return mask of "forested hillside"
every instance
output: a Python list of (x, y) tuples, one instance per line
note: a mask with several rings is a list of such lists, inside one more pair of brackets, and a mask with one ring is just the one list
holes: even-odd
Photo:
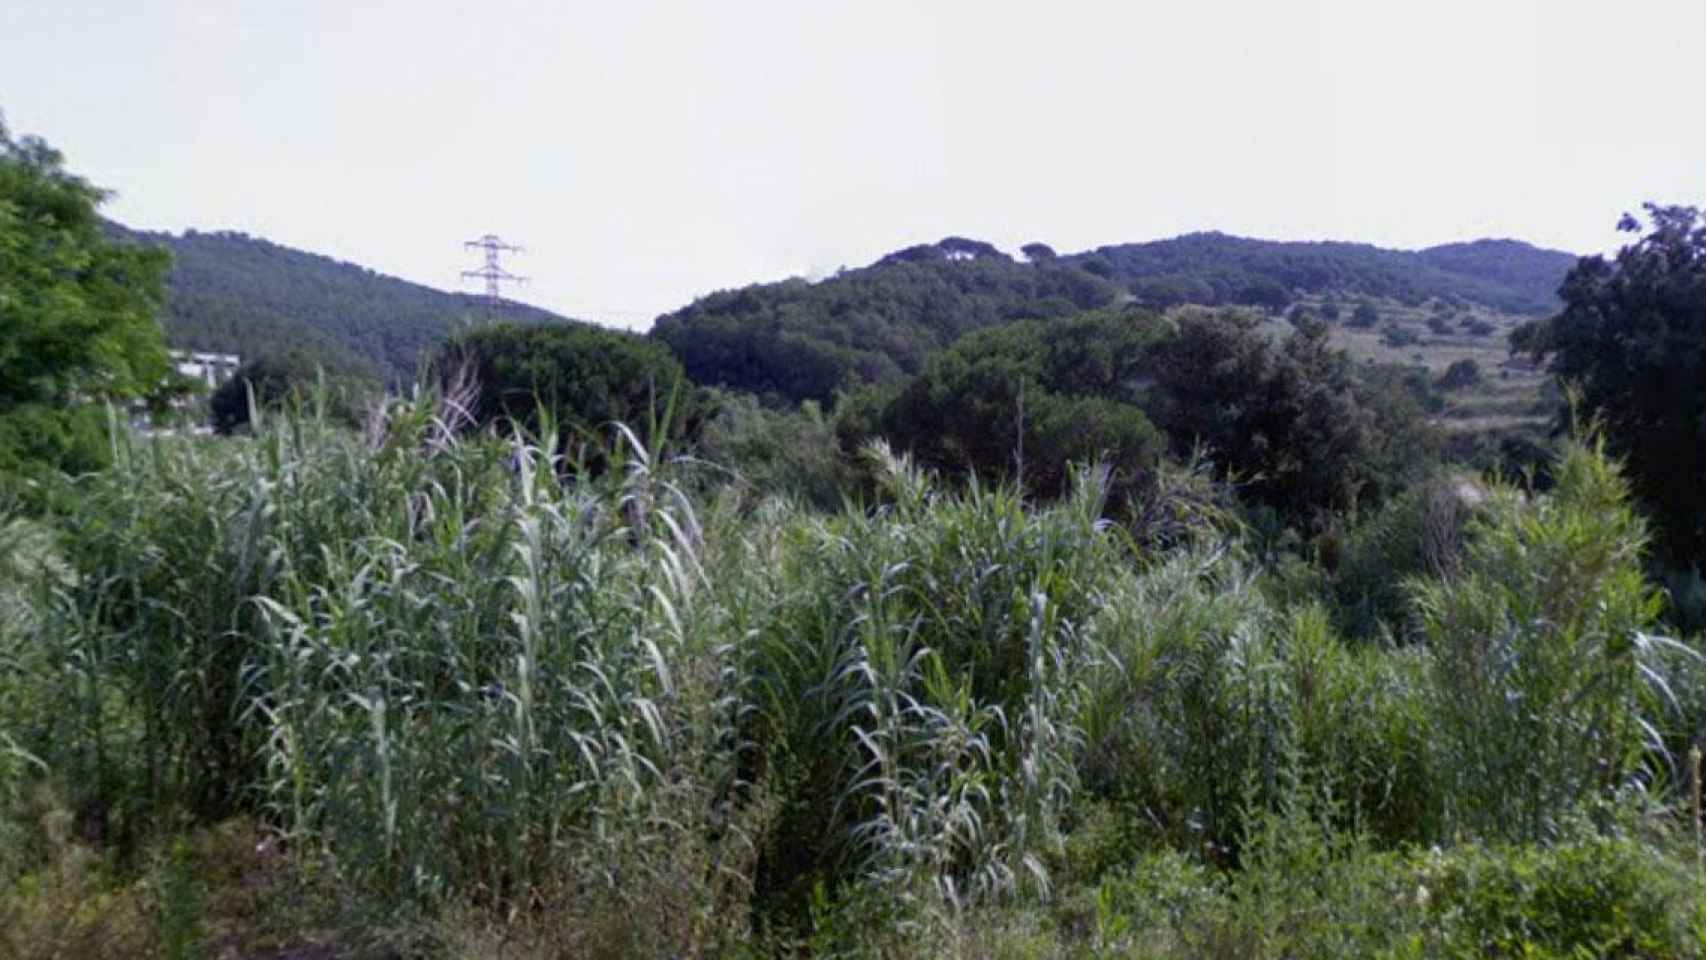
[(1537, 248), (1515, 240), (1484, 240), (1413, 251), (1389, 250), (1365, 244), (1334, 242), (1286, 242), (1250, 239), (1207, 231), (1156, 242), (1104, 247), (1063, 259), (1122, 284), (1141, 302), (1157, 307), (1182, 303), (1259, 305), (1279, 309), (1294, 301), (1298, 294), (1336, 292), (1393, 299), (1413, 305), (1432, 299), (1478, 304), (1509, 313), (1543, 313), (1557, 308), (1556, 288), (1576, 258), (1571, 254)]
[[(1058, 257), (1044, 244), (1030, 244), (1020, 260), (979, 241), (956, 237), (910, 247), (817, 283), (797, 278), (714, 293), (658, 320), (652, 333), (669, 345), (695, 381), (782, 399), (830, 401), (838, 391), (866, 383), (897, 382), (918, 373), (925, 359), (969, 332), (1018, 319), (1052, 318), (1131, 300), (1157, 309), (1181, 304), (1254, 305), (1277, 310), (1311, 297), (1331, 296), (1474, 305), (1510, 314), (1541, 314), (1557, 307), (1555, 291), (1574, 256), (1509, 240), (1482, 240), (1410, 252), (1349, 243), (1288, 243), (1200, 233), (1157, 242), (1112, 246)], [(109, 223), (109, 232), (123, 240), (163, 246), (174, 255), (163, 322), (171, 345), (263, 356), (295, 351), (368, 368), (387, 382), (402, 383), (466, 318), (486, 318), (491, 309), (477, 296), (447, 292), (376, 273), (363, 267), (233, 232), (144, 233)], [(549, 312), (515, 303), (503, 303), (496, 318), (525, 323), (562, 319)]]
[(1018, 263), (998, 253), (974, 254), (946, 242), (936, 247), (909, 248), (867, 268), (849, 271), (817, 284), (795, 279), (712, 294), (658, 320), (652, 332), (670, 345), (695, 381), (790, 399), (828, 401), (839, 387), (896, 380), (918, 373), (925, 359), (968, 332), (1015, 319), (1059, 317), (1114, 303), (1124, 295), (1117, 286), (1072, 266)]
[[(134, 231), (109, 222), (109, 232), (123, 240), (164, 246), (174, 257), (163, 320), (168, 341), (172, 346), (237, 353), (250, 357), (300, 350), (364, 362), (388, 382), (403, 383), (414, 377), (419, 363), (469, 317), (486, 317), (491, 310), (479, 296), (446, 292), (378, 273), (373, 270), (235, 232), (187, 232), (182, 235)], [(505, 301), (494, 311), (499, 318), (523, 323), (560, 320), (556, 315), (530, 306)]]
[(1276, 311), (1313, 296), (1379, 298), (1417, 305), (1428, 301), (1475, 306), (1511, 314), (1541, 314), (1557, 307), (1555, 291), (1575, 257), (1513, 241), (1480, 241), (1410, 252), (1349, 243), (1283, 243), (1201, 233), (1158, 242), (1117, 246), (1057, 257), (1045, 244), (1026, 245), (1027, 262), (1013, 259), (985, 243), (956, 237), (891, 253), (873, 264), (815, 283), (797, 279), (718, 292), (658, 320), (653, 332), (671, 345), (695, 381), (791, 399), (829, 400), (836, 390), (864, 383), (894, 382), (917, 373), (925, 359), (967, 332), (1020, 318), (1051, 318), (1129, 300), (1158, 309), (1183, 304), (1262, 306)]

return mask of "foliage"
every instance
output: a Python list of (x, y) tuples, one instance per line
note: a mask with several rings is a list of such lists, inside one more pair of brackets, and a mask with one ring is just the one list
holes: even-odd
[(1393, 348), (1400, 348), (1420, 343), (1420, 337), (1413, 329), (1397, 323), (1389, 322), (1382, 329), (1381, 334), (1382, 342), (1387, 346)]
[(1282, 343), (1271, 340), (1248, 313), (1186, 309), (1162, 318), (1143, 310), (1097, 311), (1065, 320), (1017, 322), (970, 335), (930, 361), (922, 374), (903, 388), (867, 388), (844, 401), (838, 427), (845, 448), (879, 434), (938, 471), (1004, 478), (1022, 475), (1027, 488), (1046, 498), (1065, 490), (1069, 463), (1103, 460), (1115, 469), (1116, 501), (1152, 478), (1164, 446), (1184, 460), (1201, 450), (1251, 503), (1275, 510), (1291, 523), (1313, 523), (1329, 511), (1378, 502), (1410, 482), (1428, 459), (1434, 443), (1404, 389), (1358, 373), (1343, 354), (1328, 346), (1324, 324), (1306, 319)]
[(672, 419), (671, 431), (693, 433), (704, 414), (702, 397), (685, 379), (681, 366), (661, 344), (640, 336), (579, 323), (522, 326), (508, 323), (474, 328), (451, 339), (436, 356), (435, 365), (443, 388), (454, 396), (458, 384), (467, 381), (475, 392), (466, 414), (473, 425), (496, 428), (505, 436), (518, 431), (533, 438), (556, 429), (558, 448), (571, 457), (598, 449), (598, 439), (612, 422), (640, 424), (659, 414)]
[(862, 385), (894, 383), (922, 372), (926, 359), (972, 331), (1019, 319), (1052, 319), (1118, 303), (1128, 291), (1138, 304), (1158, 310), (1186, 304), (1246, 304), (1280, 311), (1302, 293), (1348, 293), (1420, 303), (1433, 296), (1524, 312), (1551, 309), (1553, 289), (1573, 258), (1524, 246), (1486, 250), (1488, 256), (1525, 262), (1524, 270), (1481, 269), (1481, 248), (1473, 247), (1433, 264), (1422, 255), (1351, 244), (1293, 244), (1241, 239), (1217, 234), (1194, 234), (1166, 241), (1103, 248), (1079, 254), (1052, 256), (1040, 249), (1020, 264), (984, 243), (957, 238), (908, 248), (816, 284), (797, 279), (716, 293), (659, 319), (652, 333), (667, 342), (695, 381), (797, 402), (809, 398), (823, 404)]
[(127, 403), (160, 392), (171, 372), (156, 315), (163, 298), (162, 281), (170, 260), (163, 252), (114, 245), (103, 238), (96, 210), (106, 194), (65, 169), (61, 154), (36, 137), (14, 140), (0, 123), (0, 483), (9, 474), (61, 470), (81, 473), (105, 462), (106, 450), (100, 440), (103, 402)]
[(778, 906), (799, 911), (815, 885), (874, 884), (881, 895), (928, 910), (958, 911), (972, 904), (1049, 887), (1039, 858), (1058, 841), (1059, 818), (1074, 781), (1073, 677), (1086, 652), (1075, 627), (1093, 610), (1099, 584), (1116, 572), (1120, 546), (1099, 521), (1104, 491), (1098, 473), (1083, 472), (1073, 498), (1045, 511), (1029, 512), (1015, 492), (972, 486), (963, 494), (940, 493), (915, 466), (873, 447), (889, 487), (891, 506), (869, 516), (851, 513), (784, 534), (782, 555), (766, 621), (758, 624), (748, 668), (757, 710), (751, 735), (779, 781), (793, 784), (759, 868), (762, 885)]
[(1622, 787), (1647, 762), (1668, 762), (1662, 741), (1654, 739), (1668, 690), (1648, 686), (1655, 654), (1669, 642), (1648, 635), (1660, 612), (1660, 596), (1644, 582), (1640, 555), (1646, 543), (1645, 526), (1631, 507), (1620, 471), (1595, 448), (1578, 443), (1567, 448), (1556, 469), (1556, 486), (1544, 500), (1527, 501), (1514, 488), (1494, 488), (1486, 517), (1471, 522), (1460, 574), (1424, 583), (1417, 591), (1417, 610), (1431, 655), (1439, 719), (1437, 748), (1444, 752), (1452, 806), (1447, 812), (1452, 828), (1481, 836), (1534, 840), (1552, 836), (1573, 798)]
[[(567, 469), (554, 432), (509, 440), (454, 430), (452, 399), (428, 392), (390, 402), (362, 435), (326, 422), (323, 402), (267, 419), (247, 438), (120, 440), (114, 469), (79, 481), (82, 509), (56, 520), (44, 563), (0, 566), (0, 596), (28, 596), (29, 618), (0, 624), (0, 826), (0, 937), (39, 933), (59, 956), (223, 946), (231, 897), (300, 887), (343, 912), (303, 919), (296, 931), (392, 930), (403, 955), (640, 956), (723, 955), (1457, 955), (1582, 949), (1656, 956), (1698, 956), (1703, 902), (1678, 755), (1706, 715), (1706, 662), (1686, 644), (1649, 636), (1654, 594), (1640, 578), (1641, 533), (1614, 465), (1594, 443), (1568, 446), (1547, 494), (1497, 486), (1437, 544), (1431, 495), (1407, 494), (1369, 522), (1365, 563), (1419, 571), (1402, 585), (1422, 644), (1336, 629), (1331, 573), (1282, 592), (1234, 525), (1184, 522), (1170, 536), (1138, 537), (1106, 521), (1107, 473), (1081, 468), (1060, 499), (1039, 504), (1011, 485), (947, 484), (878, 445), (867, 449), (882, 501), (832, 512), (701, 488), (702, 463), (659, 456), (657, 440), (612, 427), (600, 471)], [(1064, 368), (1077, 380), (1128, 383), (1130, 352), (1021, 352), (1039, 381)], [(198, 839), (234, 814), (262, 818), (269, 834), (210, 856)], [(779, 420), (742, 400), (730, 437), (785, 424), (826, 445), (828, 421)], [(1198, 496), (1190, 485), (1140, 490), (1144, 496)], [(284, 881), (257, 881), (263, 849)]]
[(724, 478), (732, 480), (749, 500), (777, 496), (792, 498), (827, 511), (838, 508), (850, 481), (841, 458), (834, 424), (813, 401), (804, 401), (796, 411), (767, 408), (750, 395), (723, 393), (712, 388), (707, 404), (713, 411), (697, 434), (694, 455), (708, 467), (712, 486)]
[(1130, 398), (1128, 382), (1142, 370), (1148, 346), (1160, 333), (1158, 318), (1146, 313), (1105, 311), (1059, 321), (1024, 321), (970, 334), (928, 362), (923, 373), (891, 398), (878, 415), (873, 429), (928, 467), (954, 475), (974, 473), (985, 479), (1016, 477), (1039, 496), (1054, 497), (1068, 489), (1071, 464), (1100, 461), (1111, 467), (1123, 489), (1149, 472), (1164, 448), (1164, 439)]
[[(1483, 239), (1474, 241), (1440, 245), (1419, 251), (1417, 257), (1432, 266), (1459, 275), (1497, 284), (1513, 292), (1510, 301), (1504, 304), (1486, 304), (1515, 312), (1548, 312), (1557, 306), (1559, 284), (1576, 259), (1568, 253), (1539, 249), (1520, 241), (1504, 239)], [(1462, 301), (1476, 298), (1449, 294), (1445, 299), (1460, 305)]]
[[(1706, 228), (1694, 208), (1648, 205), (1648, 233), (1622, 248), (1615, 258), (1585, 257), (1569, 274), (1560, 292), (1565, 308), (1550, 319), (1526, 326), (1513, 340), (1513, 345), (1549, 361), (1548, 371), (1580, 392), (1581, 412), (1603, 418), (1615, 451), (1627, 459), (1634, 490), (1657, 515), (1662, 544), (1676, 559), (1688, 562), (1706, 553), (1706, 411), (1706, 394), (1699, 388), (1706, 376)], [(1627, 215), (1620, 227), (1638, 233), (1643, 224)]]
[(360, 362), (304, 346), (251, 357), (209, 396), (208, 404), (212, 427), (217, 433), (228, 434), (250, 425), (254, 417), (251, 405), (258, 405), (263, 412), (277, 412), (309, 402), (313, 397), (330, 402), (328, 412), (339, 422), (351, 427), (360, 425), (379, 391), (377, 377)]
[(1418, 578), (1451, 576), (1459, 570), (1469, 520), (1487, 494), (1479, 484), (1465, 477), (1439, 476), (1413, 486), (1352, 523), (1324, 532), (1316, 543), (1325, 571), (1335, 625), (1347, 636), (1397, 641), (1417, 640), (1412, 592), (1407, 581)]
[(1307, 321), (1277, 345), (1260, 332), (1254, 319), (1237, 313), (1188, 310), (1173, 317), (1177, 330), (1159, 344), (1149, 372), (1155, 381), (1143, 405), (1181, 454), (1203, 443), (1222, 470), (1238, 479), (1246, 496), (1297, 521), (1314, 522), (1323, 511), (1353, 508), (1359, 503), (1374, 504), (1406, 485), (1426, 458), (1431, 443), (1413, 403), (1400, 394), (1361, 380), (1345, 355), (1329, 346), (1324, 325)]
[(1487, 337), (1496, 332), (1497, 327), (1485, 319), (1473, 318), (1464, 322), (1463, 327), (1471, 336), (1480, 337)]
[(1460, 390), (1476, 386), (1482, 381), (1482, 373), (1479, 363), (1473, 358), (1466, 358), (1452, 363), (1439, 378), (1435, 384), (1438, 389), (1449, 391)]

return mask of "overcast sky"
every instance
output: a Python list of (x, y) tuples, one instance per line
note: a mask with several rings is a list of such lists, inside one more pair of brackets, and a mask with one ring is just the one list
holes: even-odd
[(237, 229), (447, 289), (474, 263), (460, 242), (491, 231), (528, 248), (506, 265), (534, 279), (516, 298), (589, 319), (644, 329), (652, 317), (713, 289), (864, 264), (897, 247), (960, 233), (1008, 248), (1039, 239), (1065, 251), (1207, 229), (1281, 239), (1347, 239), (1408, 248), (1483, 236), (1509, 236), (1579, 252), (1612, 247), (1617, 216), (1647, 200), (1706, 202), (1706, 129), (1700, 107), (1706, 0), (1129, 0), (1125, 2), (565, 2), (409, 0), (3, 0), (0, 4), (0, 108), (13, 132), (40, 134), (66, 153), (73, 169), (117, 192), (106, 213), (141, 229)]

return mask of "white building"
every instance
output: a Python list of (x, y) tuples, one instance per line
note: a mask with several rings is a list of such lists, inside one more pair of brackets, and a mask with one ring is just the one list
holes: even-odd
[(177, 371), (184, 376), (200, 380), (211, 390), (215, 389), (233, 376), (242, 363), (239, 355), (171, 350), (170, 354)]

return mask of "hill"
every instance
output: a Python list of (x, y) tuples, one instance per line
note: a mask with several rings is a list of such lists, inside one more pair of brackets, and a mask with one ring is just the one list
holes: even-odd
[[(1514, 316), (1550, 312), (1554, 289), (1575, 258), (1512, 240), (1482, 240), (1408, 252), (1352, 243), (1292, 243), (1199, 233), (1156, 242), (1111, 246), (1056, 257), (1042, 244), (1027, 246), (1027, 259), (1016, 259), (983, 242), (960, 237), (909, 247), (816, 283), (795, 279), (714, 293), (658, 319), (651, 334), (668, 344), (694, 380), (791, 401), (833, 401), (836, 391), (863, 383), (900, 381), (919, 372), (925, 359), (966, 333), (1016, 319), (1059, 317), (1131, 300), (1160, 308), (1182, 303), (1257, 305), (1271, 310), (1334, 299), (1417, 306), (1429, 302)], [(391, 384), (410, 380), (422, 358), (469, 319), (494, 315), (481, 297), (432, 289), (352, 264), (235, 232), (147, 233), (108, 224), (120, 239), (163, 246), (174, 255), (164, 323), (173, 346), (261, 356), (293, 347), (369, 367)], [(495, 310), (496, 318), (523, 323), (561, 321), (564, 317), (507, 301)]]
[(470, 318), (491, 316), (523, 323), (561, 321), (555, 313), (505, 301), (492, 312), (481, 297), (444, 291), (381, 274), (367, 268), (234, 232), (186, 232), (182, 235), (135, 231), (109, 222), (108, 231), (122, 240), (166, 247), (174, 256), (163, 320), (169, 344), (178, 347), (261, 356), (287, 348), (307, 347), (322, 354), (363, 361), (387, 382), (400, 383), (413, 378), (420, 360)]
[(1345, 242), (1290, 242), (1249, 239), (1209, 231), (1153, 242), (1102, 247), (1063, 259), (1126, 287), (1139, 300), (1158, 307), (1185, 302), (1209, 304), (1254, 304), (1279, 309), (1295, 301), (1299, 294), (1341, 293), (1386, 298), (1414, 306), (1431, 299), (1486, 306), (1511, 314), (1547, 313), (1557, 306), (1556, 288), (1576, 257), (1510, 240), (1482, 240), (1408, 252)]
[(1418, 256), (1429, 264), (1455, 274), (1482, 279), (1528, 295), (1533, 301), (1543, 306), (1543, 312), (1550, 312), (1561, 305), (1556, 293), (1563, 277), (1575, 264), (1577, 259), (1573, 254), (1539, 248), (1523, 242), (1509, 239), (1484, 239), (1471, 242), (1441, 245), (1419, 251)]
[(917, 372), (925, 358), (973, 330), (1020, 318), (1049, 318), (1129, 300), (1160, 308), (1182, 304), (1257, 305), (1274, 311), (1333, 298), (1420, 306), (1431, 300), (1445, 308), (1473, 308), (1512, 317), (1550, 312), (1556, 305), (1554, 290), (1576, 258), (1507, 239), (1453, 245), (1406, 252), (1353, 243), (1291, 243), (1200, 233), (1157, 242), (1114, 246), (1056, 257), (1044, 244), (1027, 245), (1027, 261), (1016, 260), (988, 244), (958, 236), (893, 252), (872, 264), (814, 283), (797, 279), (714, 293), (658, 320), (652, 332), (670, 345), (695, 381), (789, 399), (828, 401), (837, 389), (861, 383), (898, 381)]
[(788, 399), (830, 401), (837, 389), (862, 383), (894, 381), (918, 373), (925, 359), (967, 332), (1017, 319), (1059, 317), (1118, 302), (1125, 294), (1118, 286), (1069, 264), (1019, 263), (993, 249), (951, 238), (941, 244), (909, 248), (872, 265), (813, 284), (799, 278), (716, 293), (658, 319), (651, 333), (670, 345), (695, 381)]

